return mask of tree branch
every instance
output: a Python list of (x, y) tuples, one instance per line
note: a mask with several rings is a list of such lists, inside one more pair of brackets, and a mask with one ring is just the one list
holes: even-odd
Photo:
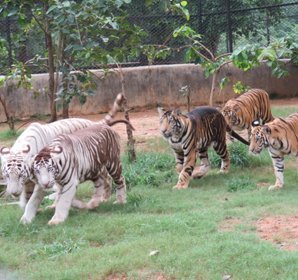
[(31, 11), (32, 18), (33, 17), (38, 25), (42, 30), (45, 34), (48, 34), (48, 32), (37, 18)]

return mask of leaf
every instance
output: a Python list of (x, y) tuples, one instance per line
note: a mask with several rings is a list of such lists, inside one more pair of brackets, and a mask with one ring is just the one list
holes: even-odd
[(180, 3), (182, 7), (186, 7), (188, 3), (187, 1), (181, 1), (181, 3)]
[(71, 5), (70, 1), (65, 1), (61, 3), (63, 4), (62, 5), (65, 7), (71, 7)]
[(58, 7), (55, 5), (51, 5), (53, 6), (49, 6), (51, 7), (47, 10), (46, 14), (49, 14), (50, 13)]
[(197, 34), (196, 33), (193, 29), (186, 25), (184, 25), (178, 28), (173, 31), (173, 37), (183, 36), (185, 37), (189, 36)]
[(273, 49), (269, 47), (268, 47), (264, 49), (263, 49), (260, 54), (257, 58), (259, 61), (265, 60), (269, 59), (267, 60), (275, 60), (277, 59), (277, 55), (274, 49)]
[(238, 94), (241, 94), (249, 90), (249, 86), (244, 85), (241, 81), (237, 81), (233, 86), (233, 91)]
[(13, 16), (17, 14), (17, 9), (13, 9), (11, 10), (10, 10), (7, 16), (9, 17)]

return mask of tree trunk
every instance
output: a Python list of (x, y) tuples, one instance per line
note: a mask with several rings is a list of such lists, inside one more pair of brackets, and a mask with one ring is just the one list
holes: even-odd
[[(136, 161), (135, 143), (135, 139), (133, 137), (133, 133), (131, 127), (127, 125), (126, 128), (128, 139), (127, 145), (128, 151), (128, 158), (130, 162), (132, 162)], [(130, 120), (129, 115), (129, 109), (127, 105), (127, 101), (125, 91), (125, 82), (123, 74), (121, 67), (118, 66), (118, 69), (120, 74), (121, 84), (122, 94), (123, 94), (125, 98), (124, 105), (124, 115), (126, 120), (128, 121)]]
[(187, 97), (187, 109), (189, 113), (190, 111), (190, 106), (191, 102), (190, 97), (190, 92), (188, 92)]
[(218, 72), (216, 71), (215, 71), (212, 76), (212, 82), (209, 101), (209, 106), (213, 106), (213, 100), (215, 89), (215, 84)]
[[(69, 83), (68, 79), (65, 79), (65, 74), (63, 74), (62, 79), (62, 84), (63, 90), (62, 88), (63, 93), (62, 106), (62, 115), (63, 119), (68, 118), (69, 118), (69, 101), (68, 103), (65, 99), (65, 96), (68, 92)], [(65, 46), (65, 35), (60, 32), (59, 44), (58, 49), (58, 56), (60, 59), (60, 65), (64, 65), (64, 67), (67, 67), (68, 71), (67, 70), (68, 76), (70, 73), (70, 68), (68, 64), (66, 64), (66, 59), (67, 61), (65, 50), (64, 52)]]
[[(129, 162), (135, 162), (136, 160), (135, 144), (135, 140), (133, 137), (133, 133), (131, 128), (127, 124), (126, 128), (128, 139), (127, 145), (128, 149), (128, 154)], [(125, 100), (124, 105), (124, 115), (126, 120), (128, 121), (130, 120), (129, 115), (129, 110), (127, 106), (127, 100)]]
[(5, 118), (6, 116), (7, 123), (9, 126), (10, 130), (14, 131), (15, 130), (14, 121), (14, 117), (10, 115), (8, 111), (7, 106), (5, 99), (5, 97), (0, 95), (0, 103), (1, 103), (4, 110)]

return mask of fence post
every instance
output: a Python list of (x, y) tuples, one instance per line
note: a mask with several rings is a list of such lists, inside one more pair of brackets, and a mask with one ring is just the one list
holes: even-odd
[(230, 0), (226, 0), (226, 7), (227, 25), (227, 41), (226, 39), (227, 45), (227, 52), (230, 53), (233, 51), (233, 44), (232, 29), (231, 12), (230, 4)]
[(13, 62), (12, 55), (12, 50), (11, 33), (11, 26), (9, 17), (6, 17), (6, 34), (8, 45), (8, 59), (9, 67), (11, 67)]
[(198, 23), (198, 33), (201, 34), (202, 34), (202, 0), (197, 0), (197, 7)]
[(270, 22), (268, 14), (268, 10), (266, 8), (266, 29), (267, 45), (271, 44), (270, 43), (270, 31), (269, 26)]

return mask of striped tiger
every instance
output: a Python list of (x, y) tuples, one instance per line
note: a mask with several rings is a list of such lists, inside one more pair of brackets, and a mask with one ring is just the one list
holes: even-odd
[(260, 89), (252, 89), (236, 98), (228, 100), (225, 105), (222, 111), (227, 123), (229, 124), (232, 129), (236, 129), (240, 130), (247, 129), (248, 133), (248, 140), (250, 139), (251, 133), (251, 125), (253, 121), (258, 120), (264, 124), (273, 120), (273, 117), (271, 111), (268, 92)]
[[(32, 169), (35, 179), (38, 183), (22, 217), (21, 222), (25, 224), (30, 223), (35, 216), (38, 208), (44, 196), (46, 190), (51, 190), (55, 184), (59, 189), (59, 197), (57, 200), (54, 215), (48, 223), (50, 225), (55, 225), (61, 223), (66, 219), (78, 185), (80, 183), (90, 180), (94, 182), (95, 190), (91, 199), (84, 207), (91, 210), (107, 199), (111, 192), (107, 194), (105, 186), (108, 175), (112, 177), (116, 185), (116, 203), (126, 203), (126, 189), (125, 180), (122, 174), (122, 168), (120, 158), (120, 136), (108, 125), (97, 124), (75, 132), (71, 134), (61, 134), (45, 147), (33, 158)], [(119, 120), (109, 124), (112, 125), (119, 122), (130, 123), (124, 120)]]
[(285, 118), (276, 118), (270, 122), (265, 125), (255, 126), (252, 130), (251, 143), (250, 141), (249, 151), (254, 154), (260, 154), (264, 148), (268, 148), (272, 161), (274, 169), (276, 180), (275, 184), (269, 187), (269, 190), (273, 190), (282, 188), (284, 184), (284, 156), (291, 154), (298, 158), (298, 113), (294, 113)]
[(21, 134), (11, 148), (3, 147), (0, 149), (0, 153), (2, 165), (2, 173), (7, 185), (6, 192), (15, 196), (20, 196), (20, 207), (24, 209), (33, 191), (35, 184), (31, 179), (30, 161), (34, 155), (35, 155), (45, 146), (61, 133), (70, 133), (95, 124), (97, 123), (102, 124), (109, 124), (119, 110), (124, 100), (124, 96), (122, 94), (118, 94), (114, 102), (113, 107), (102, 121), (96, 122), (85, 119), (78, 118), (74, 118), (59, 120), (55, 122), (47, 124), (34, 123), (30, 124), (26, 130)]
[[(249, 143), (232, 130), (227, 124), (222, 114), (217, 109), (207, 106), (203, 106), (195, 109), (185, 115), (178, 111), (167, 111), (160, 107), (158, 109), (160, 120), (160, 129), (163, 136), (170, 144), (174, 152), (176, 160), (176, 170), (179, 174), (178, 182), (174, 188), (179, 189), (187, 188), (191, 177), (196, 178), (200, 178), (206, 174), (210, 168), (210, 164), (207, 151), (208, 147), (212, 145), (216, 153), (220, 156), (222, 161), (220, 172), (226, 173), (229, 169), (230, 165), (229, 155), (227, 149), (225, 136), (227, 132), (248, 146)], [(197, 153), (201, 161), (200, 165), (194, 169), (196, 162)]]

